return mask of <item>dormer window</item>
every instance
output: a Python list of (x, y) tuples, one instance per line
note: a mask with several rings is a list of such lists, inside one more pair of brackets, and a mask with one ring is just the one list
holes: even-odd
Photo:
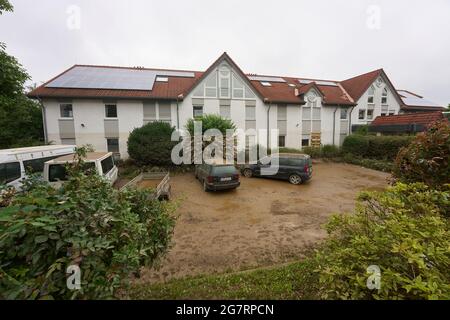
[(168, 82), (168, 77), (161, 76), (157, 76), (156, 81), (157, 82)]
[(373, 104), (374, 103), (374, 99), (375, 89), (373, 86), (371, 86), (368, 91), (368, 102), (369, 104)]
[(270, 82), (262, 81), (260, 82), (262, 86), (267, 87), (271, 87), (272, 86)]
[(382, 93), (381, 104), (385, 105), (387, 104), (388, 92), (386, 88), (384, 88)]

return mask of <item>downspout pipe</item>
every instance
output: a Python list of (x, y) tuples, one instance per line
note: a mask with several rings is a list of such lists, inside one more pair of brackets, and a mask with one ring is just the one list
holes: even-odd
[(339, 107), (337, 105), (336, 107), (333, 114), (333, 137), (332, 142), (333, 140), (333, 145), (335, 145), (335, 138), (336, 122), (336, 113)]
[(267, 118), (267, 151), (269, 151), (269, 147), (270, 129), (270, 119), (269, 119), (271, 107), (271, 101), (265, 97), (264, 102), (268, 103)]
[(349, 134), (352, 134), (352, 113), (356, 106), (353, 106), (351, 109), (350, 113), (349, 114)]
[(42, 117), (43, 121), (44, 141), (44, 142), (47, 146), (48, 142), (47, 125), (46, 117), (45, 106), (43, 103), (43, 102), (38, 96), (37, 98), (38, 102), (41, 108)]
[(183, 99), (183, 95), (181, 94), (177, 96), (176, 104), (177, 118), (177, 130), (180, 130), (179, 115), (179, 100), (182, 99)]

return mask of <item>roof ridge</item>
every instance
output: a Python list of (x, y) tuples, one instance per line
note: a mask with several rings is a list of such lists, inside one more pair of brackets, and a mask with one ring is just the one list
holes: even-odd
[(138, 67), (121, 66), (105, 65), (101, 65), (81, 64), (76, 64), (71, 68), (78, 67), (82, 67), (101, 68), (122, 69), (133, 70), (137, 70), (166, 71), (190, 72), (198, 73), (202, 73), (205, 71), (199, 71), (183, 69), (174, 69), (158, 68)]

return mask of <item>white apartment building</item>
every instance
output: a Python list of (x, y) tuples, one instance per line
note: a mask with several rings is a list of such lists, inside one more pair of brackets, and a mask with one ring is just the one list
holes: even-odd
[(29, 93), (29, 97), (39, 99), (43, 109), (45, 136), (47, 140), (59, 144), (93, 145), (96, 150), (120, 153), (122, 158), (127, 158), (127, 142), (129, 134), (133, 129), (152, 121), (166, 121), (178, 129), (183, 129), (188, 119), (205, 114), (218, 114), (232, 120), (238, 129), (279, 129), (278, 146), (300, 149), (311, 144), (311, 136), (319, 136), (321, 145), (331, 144), (340, 145), (350, 132), (353, 125), (368, 124), (378, 116), (401, 113), (405, 104), (382, 68), (344, 81), (324, 80), (250, 74), (245, 74), (225, 52), (205, 72), (178, 70), (76, 65)]

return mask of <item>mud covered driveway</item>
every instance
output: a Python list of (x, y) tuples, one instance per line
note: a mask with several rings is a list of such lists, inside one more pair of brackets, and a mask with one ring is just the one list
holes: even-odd
[(298, 186), (291, 185), (287, 182), (260, 178), (241, 179), (241, 187), (234, 191), (211, 193), (203, 193), (201, 185), (191, 173), (172, 177), (172, 189), (174, 197), (181, 200), (178, 212), (179, 218), (175, 229), (174, 246), (162, 262), (159, 270), (143, 270), (141, 281), (164, 281), (171, 278), (218, 272), (233, 271), (285, 262), (301, 257), (307, 248), (324, 238), (326, 234), (322, 227), (332, 213), (353, 210), (355, 202), (354, 198), (361, 189), (383, 189), (387, 184), (388, 174), (347, 164), (322, 163), (314, 165), (313, 179), (306, 184)]

